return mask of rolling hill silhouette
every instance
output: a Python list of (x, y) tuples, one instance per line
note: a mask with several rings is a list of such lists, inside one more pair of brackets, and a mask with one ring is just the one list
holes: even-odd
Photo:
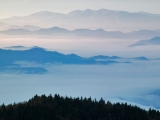
[(0, 49), (0, 67), (1, 67), (0, 71), (10, 70), (8, 71), (15, 70), (24, 70), (26, 74), (27, 73), (36, 73), (40, 72), (41, 73), (45, 73), (48, 71), (41, 67), (25, 67), (25, 68), (20, 66), (20, 65), (15, 63), (15, 62), (20, 61), (35, 62), (39, 64), (44, 64), (48, 63), (55, 64), (68, 64), (85, 65), (101, 64), (105, 65), (113, 63), (118, 63), (118, 61), (112, 60), (101, 61), (97, 61), (93, 59), (89, 58), (84, 58), (79, 56), (75, 54), (70, 54), (66, 55), (56, 52), (48, 51), (42, 48), (38, 47), (34, 47), (34, 48), (27, 50), (8, 50)]
[(152, 38), (148, 40), (141, 40), (129, 46), (130, 47), (140, 46), (153, 45), (160, 45), (160, 37), (156, 37)]

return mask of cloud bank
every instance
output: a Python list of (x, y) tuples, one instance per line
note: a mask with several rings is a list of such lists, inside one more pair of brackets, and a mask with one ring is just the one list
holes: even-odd
[[(6, 104), (28, 100), (31, 97), (36, 94), (46, 94), (46, 95), (58, 93), (64, 96), (64, 95), (75, 97), (79, 96), (96, 98), (99, 99), (103, 97), (106, 101), (109, 100), (112, 102), (117, 101), (128, 101), (129, 103), (138, 104), (142, 106), (146, 109), (150, 107), (158, 109), (160, 108), (159, 101), (159, 80), (160, 76), (158, 71), (160, 70), (160, 66), (159, 65), (160, 61), (136, 61), (131, 64), (113, 64), (105, 66), (103, 65), (51, 65), (53, 64), (42, 66), (49, 71), (47, 74), (37, 75), (39, 74), (29, 74), (29, 75), (22, 73), (14, 74), (16, 73), (6, 73), (0, 74), (1, 79), (0, 82), (0, 94), (4, 95), (0, 97), (0, 101), (1, 105), (3, 102)], [(29, 64), (24, 62), (22, 66), (29, 66)]]

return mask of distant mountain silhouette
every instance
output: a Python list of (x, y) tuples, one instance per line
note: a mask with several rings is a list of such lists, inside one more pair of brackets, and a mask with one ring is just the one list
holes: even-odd
[(132, 59), (141, 60), (149, 60), (149, 59), (143, 56), (141, 57), (132, 58)]
[[(57, 27), (54, 27), (50, 28), (41, 28), (40, 30), (32, 31), (25, 29), (12, 29), (1, 31), (0, 30), (0, 34), (15, 35), (50, 35), (71, 36), (69, 35), (81, 37), (100, 38), (145, 38), (151, 37), (160, 36), (160, 31), (144, 30), (136, 31), (125, 33), (118, 31), (106, 31), (102, 29), (91, 30), (89, 29), (82, 29), (68, 30), (64, 28)], [(23, 28), (25, 28), (24, 26)]]
[[(47, 51), (45, 49), (37, 47), (33, 47), (32, 49), (26, 50), (10, 50), (0, 49), (0, 72), (6, 71), (10, 71), (14, 70), (16, 71), (20, 71), (24, 73), (30, 74), (34, 74), (41, 73), (39, 74), (46, 73), (47, 71), (47, 70), (43, 68), (39, 67), (22, 67), (18, 64), (15, 64), (16, 61), (20, 61), (35, 62), (41, 64), (49, 63), (54, 64), (73, 64), (82, 65), (82, 64), (86, 65), (101, 64), (105, 65), (113, 63), (120, 63), (117, 61), (113, 60), (97, 61), (93, 59), (89, 58), (84, 58), (79, 56), (75, 54), (71, 54), (65, 55), (57, 52)], [(18, 48), (22, 46), (13, 46), (13, 48), (18, 47)]]
[(28, 35), (32, 34), (32, 32), (28, 30), (24, 29), (8, 29), (10, 30), (0, 31), (1, 34), (14, 35)]
[(151, 45), (160, 45), (160, 37), (154, 37), (154, 38), (147, 40), (141, 40), (129, 46), (130, 47), (140, 46)]
[(43, 74), (48, 72), (45, 68), (41, 67), (24, 67), (19, 64), (20, 61), (29, 62), (33, 62), (43, 65), (47, 63), (54, 64), (67, 64), (72, 65), (70, 64), (81, 65), (106, 65), (116, 63), (131, 63), (130, 61), (131, 59), (138, 60), (150, 60), (144, 56), (132, 58), (124, 58), (117, 56), (109, 56), (99, 55), (91, 57), (86, 58), (79, 56), (75, 54), (67, 54), (67, 55), (54, 51), (47, 51), (46, 49), (35, 46), (31, 48), (26, 49), (26, 47), (22, 46), (18, 45), (20, 46), (16, 46), (4, 47), (7, 49), (0, 49), (0, 73), (5, 71), (9, 72), (16, 71), (21, 73), (30, 74)]
[(42, 29), (42, 28), (36, 26), (30, 25), (19, 26), (17, 25), (13, 25), (11, 26), (3, 28), (6, 30), (15, 29), (23, 29), (27, 30), (34, 31)]
[(114, 56), (109, 57), (111, 56), (109, 56), (100, 55), (91, 57), (93, 59), (120, 59), (122, 57)]
[(41, 29), (32, 33), (37, 34), (42, 34), (40, 35), (49, 34), (47, 35), (54, 34), (66, 34), (72, 32), (68, 30), (63, 28), (56, 27), (52, 27), (52, 28)]
[(54, 13), (47, 11), (38, 12), (27, 16), (21, 17), (14, 17), (3, 19), (0, 20), (0, 22), (4, 22), (8, 24), (24, 26), (25, 25), (32, 25), (46, 28), (54, 26), (58, 26), (62, 28), (71, 29), (79, 29), (83, 28), (92, 29), (98, 29), (100, 28), (108, 30), (130, 31), (144, 29), (159, 29), (160, 23), (160, 15), (158, 14), (153, 14), (141, 12), (133, 13), (131, 13), (123, 11), (116, 11), (104, 9), (94, 10), (93, 10), (88, 9), (83, 11), (79, 10), (76, 10), (69, 13), (68, 14)]
[[(0, 49), (0, 55), (4, 57), (1, 57), (1, 61), (8, 63), (12, 63), (14, 61), (34, 61), (38, 63), (54, 63), (71, 64), (101, 64), (101, 63), (96, 62), (94, 59), (89, 58), (85, 58), (78, 56), (74, 54), (71, 54), (65, 55), (57, 52), (47, 51), (44, 49), (39, 47), (35, 47), (33, 48), (28, 50), (20, 51), (10, 50), (6, 50)], [(102, 64), (117, 63), (115, 62), (117, 61), (109, 61), (105, 63), (103, 62)]]
[(26, 16), (23, 18), (30, 20), (38, 20), (36, 21), (41, 20), (49, 19), (57, 17), (62, 17), (66, 14), (59, 13), (55, 13), (47, 11), (42, 11), (40, 12), (34, 13), (28, 16)]

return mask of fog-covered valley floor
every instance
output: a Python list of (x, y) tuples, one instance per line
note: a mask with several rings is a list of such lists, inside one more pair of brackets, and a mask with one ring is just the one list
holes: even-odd
[[(160, 101), (159, 87), (160, 89), (160, 80), (159, 82), (160, 76), (159, 72), (160, 70), (160, 60), (148, 61), (136, 61), (136, 60), (131, 63), (122, 63), (106, 65), (77, 65), (49, 64), (39, 65), (43, 67), (49, 71), (45, 74), (26, 74), (19, 72), (13, 71), (9, 73), (4, 73), (6, 72), (0, 74), (0, 95), (1, 93), (0, 101), (1, 105), (3, 103), (7, 104), (15, 102), (20, 102), (25, 101), (32, 97), (36, 94), (40, 95), (43, 94), (50, 95), (48, 94), (53, 94), (53, 95), (57, 93), (64, 96), (68, 96), (77, 97), (77, 96), (90, 97), (98, 99), (103, 98), (107, 101), (109, 100), (112, 102), (125, 102), (132, 103), (133, 105), (137, 104), (143, 108), (147, 109), (150, 107), (158, 109), (160, 108), (159, 99)], [(21, 62), (22, 66), (33, 66), (34, 63)]]
[[(159, 92), (160, 90), (160, 73), (159, 75), (160, 67), (160, 57), (159, 53), (160, 49), (158, 45), (152, 45), (129, 47), (129, 45), (136, 43), (140, 39), (94, 39), (74, 37), (68, 37), (38, 36), (13, 36), (1, 35), (0, 38), (1, 43), (0, 46), (3, 49), (21, 50), (25, 50), (29, 49), (33, 46), (38, 46), (44, 48), (49, 51), (56, 51), (65, 54), (69, 54), (73, 53), (82, 57), (91, 57), (96, 55), (117, 56), (123, 58), (117, 59), (118, 62), (116, 63), (104, 65), (99, 64), (85, 65), (50, 63), (38, 64), (40, 63), (25, 61), (16, 61), (15, 63), (20, 65), (20, 67), (37, 67), (44, 68), (47, 72), (43, 74), (27, 74), (22, 71), (15, 70), (7, 71), (0, 71), (0, 104), (4, 103), (7, 104), (15, 102), (20, 102), (28, 100), (36, 94), (40, 95), (43, 94), (49, 95), (50, 94), (59, 94), (63, 96), (69, 96), (76, 97), (80, 96), (87, 97), (92, 97), (92, 99), (100, 99), (101, 97), (107, 101), (116, 102), (125, 102), (140, 106), (145, 109), (151, 108), (160, 109), (160, 102), (159, 104), (160, 96)], [(130, 59), (137, 57), (144, 57), (143, 56), (149, 59), (147, 60)], [(18, 45), (24, 46), (26, 47), (11, 47)]]

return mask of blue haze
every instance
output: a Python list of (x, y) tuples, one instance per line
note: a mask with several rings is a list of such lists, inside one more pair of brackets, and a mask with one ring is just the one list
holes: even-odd
[[(12, 54), (12, 59), (8, 59), (10, 64), (7, 64), (6, 69), (2, 71), (1, 67), (0, 80), (0, 95), (4, 94), (0, 98), (0, 103), (10, 104), (9, 103), (26, 101), (27, 100), (36, 94), (40, 95), (43, 94), (49, 95), (50, 93), (53, 94), (57, 93), (61, 95), (66, 96), (79, 97), (77, 96), (90, 97), (100, 99), (102, 96), (106, 101), (109, 100), (112, 102), (126, 102), (139, 105), (141, 107), (147, 109), (150, 107), (160, 109), (159, 99), (160, 101), (159, 90), (160, 86), (159, 82), (160, 76), (159, 72), (160, 70), (160, 61), (158, 60), (149, 59), (145, 57), (129, 58), (124, 58), (116, 56), (106, 56), (100, 55), (89, 58), (85, 58), (93, 61), (92, 64), (87, 64), (82, 59), (81, 63), (77, 63), (73, 62), (73, 64), (69, 63), (63, 62), (63, 60), (58, 62), (50, 62), (45, 59), (40, 59), (32, 57), (32, 60), (26, 59), (26, 60), (17, 58), (13, 53), (15, 52), (16, 54), (20, 52), (9, 50)], [(84, 58), (73, 54), (69, 55), (65, 55), (57, 52), (53, 52), (47, 51), (41, 48), (35, 48), (25, 51), (21, 51), (27, 59), (26, 53), (36, 50), (50, 54), (50, 53), (54, 53), (65, 58), (69, 57), (73, 58), (84, 59)], [(107, 64), (99, 64), (99, 63), (106, 60), (115, 60), (119, 62)], [(1, 50), (1, 52), (7, 52), (8, 50)], [(17, 59), (19, 61), (11, 61)], [(123, 62), (127, 60), (130, 62)], [(7, 55), (6, 53), (2, 55)]]

